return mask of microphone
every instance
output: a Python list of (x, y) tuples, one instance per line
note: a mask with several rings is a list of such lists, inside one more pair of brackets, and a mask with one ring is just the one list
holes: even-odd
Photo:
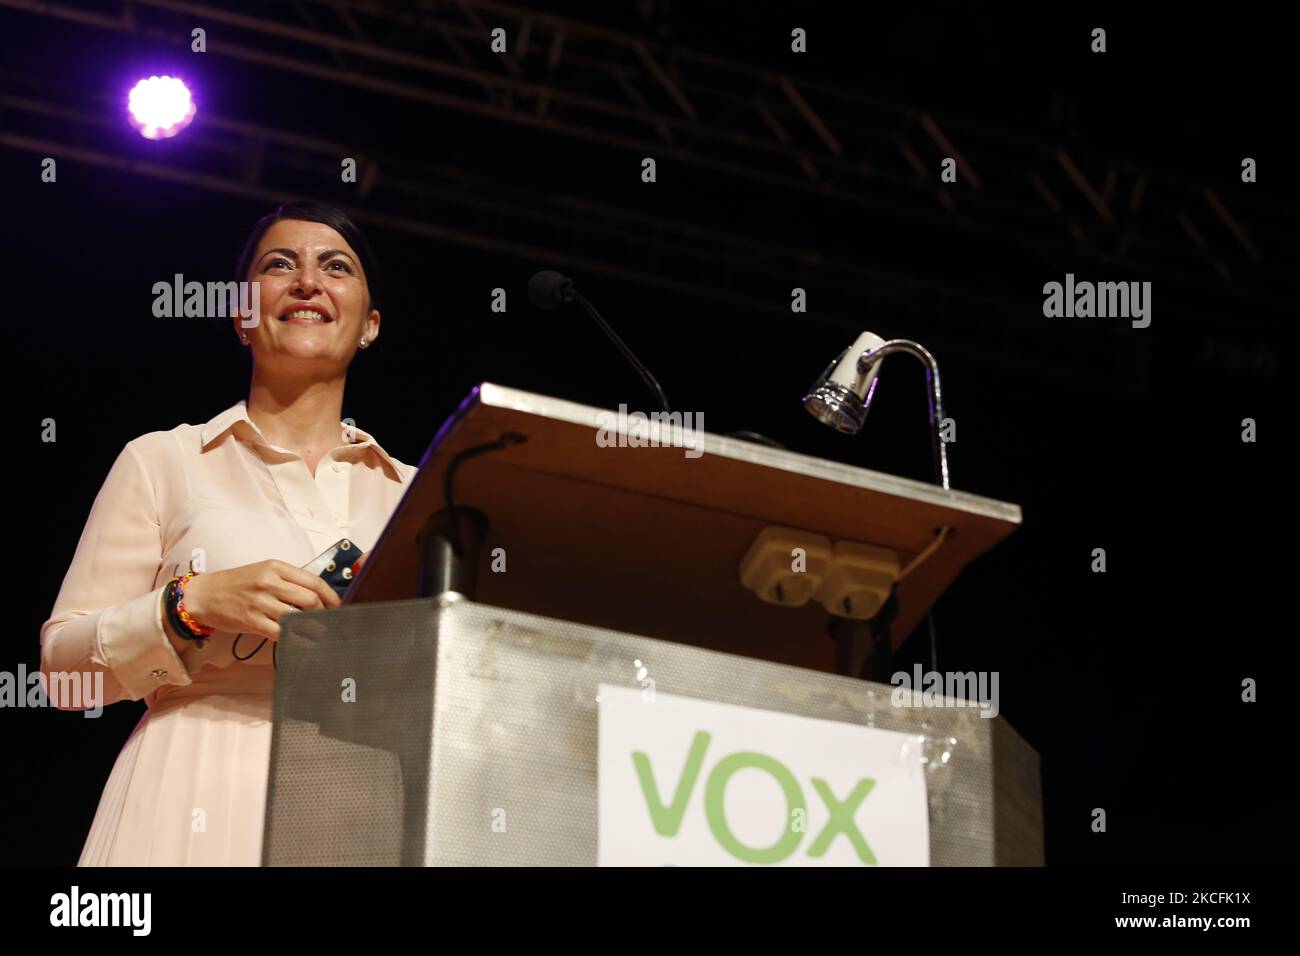
[(649, 370), (634, 354), (586, 298), (576, 291), (572, 280), (553, 270), (542, 270), (531, 276), (527, 286), (529, 298), (537, 307), (549, 310), (576, 300), (588, 313), (638, 373), (647, 386), (652, 390), (662, 410), (671, 415), (671, 409), (661, 386)]
[(575, 296), (572, 280), (553, 270), (544, 270), (533, 274), (528, 283), (528, 294), (531, 301), (540, 308), (549, 309), (572, 301)]

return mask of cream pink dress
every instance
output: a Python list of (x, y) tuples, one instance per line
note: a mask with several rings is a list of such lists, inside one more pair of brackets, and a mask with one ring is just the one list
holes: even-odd
[[(232, 655), (233, 634), (217, 632), (204, 645), (177, 654), (162, 628), (161, 592), (173, 575), (187, 571), (199, 548), (208, 573), (275, 558), (300, 567), (343, 537), (370, 551), (417, 469), (392, 458), (366, 432), (340, 424), (340, 444), (319, 460), (314, 478), (301, 456), (266, 442), (241, 401), (206, 423), (150, 433), (128, 442), (114, 463), (94, 503), (50, 617), (41, 630), (43, 671), (103, 675), (104, 703), (144, 699), (148, 709), (124, 745), (105, 787), (78, 865), (259, 865), (269, 764), (274, 641), (243, 663)], [(238, 655), (247, 656), (263, 639), (249, 636), (239, 639)]]

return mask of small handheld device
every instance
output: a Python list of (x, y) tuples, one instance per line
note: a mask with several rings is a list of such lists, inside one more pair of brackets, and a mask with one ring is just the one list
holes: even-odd
[(362, 550), (347, 538), (338, 541), (306, 565), (304, 569), (321, 576), (341, 598), (356, 575), (355, 566), (362, 554)]

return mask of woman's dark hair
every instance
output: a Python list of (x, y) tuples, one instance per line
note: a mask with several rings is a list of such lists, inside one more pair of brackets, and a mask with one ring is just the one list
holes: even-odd
[(380, 300), (380, 278), (377, 261), (371, 248), (363, 233), (345, 213), (335, 207), (315, 201), (295, 201), (281, 205), (257, 221), (239, 256), (236, 265), (236, 277), (238, 281), (246, 281), (259, 243), (273, 224), (281, 220), (293, 220), (322, 223), (334, 229), (358, 254), (369, 292), (370, 308), (378, 308)]

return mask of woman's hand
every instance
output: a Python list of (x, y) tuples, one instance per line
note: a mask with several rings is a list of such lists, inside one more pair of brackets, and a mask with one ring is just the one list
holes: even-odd
[(288, 611), (339, 607), (341, 599), (321, 577), (279, 560), (268, 560), (227, 570), (198, 574), (186, 584), (183, 601), (186, 610), (203, 626), (226, 632), (259, 636), (277, 640), (280, 634), (279, 620)]

